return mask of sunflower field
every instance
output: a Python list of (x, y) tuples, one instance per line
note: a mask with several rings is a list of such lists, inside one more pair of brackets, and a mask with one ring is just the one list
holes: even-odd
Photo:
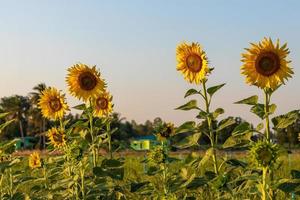
[[(108, 85), (97, 67), (79, 63), (67, 68), (66, 81), (69, 93), (82, 102), (71, 107), (80, 112), (80, 117), (72, 123), (65, 117), (71, 106), (67, 103), (64, 92), (54, 87), (46, 87), (41, 93), (38, 100), (38, 106), (43, 118), (53, 121), (53, 125), (47, 132), (47, 152), (33, 150), (29, 156), (14, 154), (15, 140), (2, 142), (0, 148), (0, 200), (58, 200), (62, 199), (79, 200), (199, 200), (241, 200), (252, 199), (271, 200), (300, 199), (300, 171), (299, 156), (292, 154), (272, 139), (272, 128), (276, 131), (284, 129), (297, 121), (300, 115), (299, 109), (279, 116), (272, 116), (278, 105), (271, 102), (273, 94), (283, 89), (288, 79), (292, 78), (293, 72), (288, 58), (289, 50), (286, 44), (281, 45), (278, 39), (275, 43), (268, 37), (259, 42), (251, 44), (242, 55), (241, 73), (245, 78), (247, 84), (259, 87), (265, 98), (260, 100), (257, 94), (235, 102), (250, 107), (250, 112), (254, 113), (261, 121), (256, 127), (246, 121), (237, 125), (223, 144), (218, 142), (224, 130), (236, 122), (231, 118), (215, 122), (225, 111), (222, 107), (213, 108), (211, 104), (214, 96), (226, 83), (209, 86), (209, 75), (214, 71), (202, 46), (196, 42), (179, 44), (176, 49), (177, 69), (193, 87), (184, 94), (184, 98), (193, 98), (175, 109), (179, 111), (197, 111), (195, 118), (177, 127), (171, 122), (160, 122), (151, 133), (156, 136), (158, 144), (146, 152), (123, 156), (117, 153), (120, 149), (112, 144), (112, 137), (118, 129), (112, 127), (113, 97), (108, 90)], [(204, 153), (196, 151), (194, 147), (201, 146), (199, 140), (204, 137), (209, 141)], [(8, 127), (13, 120), (6, 121), (0, 125), (0, 131)], [(230, 156), (225, 152), (229, 151), (240, 152)], [(5, 118), (9, 113), (1, 113), (0, 118)], [(173, 150), (185, 152), (182, 156)]]

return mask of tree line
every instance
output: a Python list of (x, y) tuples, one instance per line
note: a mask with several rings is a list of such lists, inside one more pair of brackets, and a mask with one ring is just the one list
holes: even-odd
[[(3, 97), (0, 100), (0, 113), (8, 113), (5, 118), (0, 119), (0, 125), (12, 119), (15, 120), (0, 133), (0, 141), (15, 139), (13, 138), (23, 138), (27, 136), (31, 136), (39, 138), (39, 148), (46, 148), (47, 138), (45, 137), (47, 130), (53, 126), (55, 123), (45, 118), (44, 119), (38, 106), (39, 97), (43, 90), (47, 88), (46, 83), (40, 83), (33, 87), (31, 92), (26, 96), (18, 95)], [(123, 142), (125, 146), (128, 146), (130, 140), (141, 136), (152, 135), (156, 126), (164, 121), (158, 117), (152, 121), (148, 120), (144, 123), (140, 124), (133, 120), (128, 121), (118, 113), (113, 113), (112, 116), (113, 117), (112, 128), (118, 128), (112, 139), (119, 142)], [(288, 144), (290, 148), (298, 144), (299, 144), (298, 135), (300, 132), (300, 123), (299, 110), (298, 112), (297, 119), (285, 129), (273, 129), (273, 137), (279, 144)], [(219, 135), (218, 142), (223, 143), (230, 137), (233, 130), (241, 123), (246, 121), (239, 117), (229, 117), (223, 120), (230, 118), (234, 118), (235, 123), (223, 130)], [(70, 122), (70, 124), (74, 123), (80, 116), (76, 114), (69, 113), (66, 117)], [(210, 141), (204, 135), (199, 139), (199, 144), (206, 144)], [(276, 123), (276, 117), (272, 120), (275, 125)], [(213, 124), (217, 124), (218, 122), (214, 120)], [(204, 121), (202, 129), (206, 126)]]

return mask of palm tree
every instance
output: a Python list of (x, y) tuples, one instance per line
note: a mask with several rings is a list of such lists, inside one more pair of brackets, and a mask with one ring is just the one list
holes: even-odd
[(1, 134), (3, 129), (5, 129), (8, 125), (14, 121), (14, 119), (7, 121), (3, 120), (3, 118), (4, 118), (10, 113), (4, 113), (0, 108), (0, 134)]
[(33, 87), (33, 92), (29, 93), (30, 99), (34, 106), (35, 105), (37, 106), (40, 96), (40, 95), (46, 88), (47, 90), (47, 87), (45, 83), (41, 83), (37, 84), (37, 85)]
[[(45, 89), (47, 89), (47, 87), (45, 83), (40, 83), (33, 87), (33, 92), (29, 93), (30, 103), (31, 101), (30, 117), (31, 123), (32, 123), (34, 127), (38, 127), (40, 133), (44, 133), (46, 130), (46, 124), (48, 123), (44, 117), (43, 117), (41, 112), (39, 108), (38, 109), (38, 104), (40, 97), (40, 96)], [(46, 140), (44, 134), (42, 134), (43, 148), (45, 148), (45, 144)]]
[(26, 132), (24, 129), (24, 128), (27, 124), (27, 119), (28, 113), (30, 106), (30, 102), (28, 97), (26, 97), (18, 95), (14, 95), (14, 96), (7, 97), (3, 97), (1, 100), (0, 105), (1, 109), (5, 112), (8, 112), (9, 114), (7, 117), (7, 119), (15, 119), (14, 123), (18, 123), (20, 134), (24, 144), (24, 137)]

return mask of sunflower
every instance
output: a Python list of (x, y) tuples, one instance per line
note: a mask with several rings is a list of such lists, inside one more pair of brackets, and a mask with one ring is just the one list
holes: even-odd
[(164, 141), (174, 135), (175, 132), (174, 125), (173, 123), (167, 123), (162, 126), (157, 134), (158, 140), (163, 141)]
[(69, 90), (71, 94), (79, 99), (83, 99), (83, 101), (87, 101), (91, 98), (96, 98), (98, 94), (104, 91), (105, 89), (105, 82), (100, 77), (100, 73), (101, 72), (97, 71), (96, 66), (90, 67), (84, 64), (75, 64), (75, 65), (69, 68), (68, 70), (69, 74), (67, 76), (67, 80), (66, 80), (69, 87)]
[(177, 66), (177, 70), (181, 72), (184, 76), (185, 79), (191, 83), (193, 83), (200, 84), (206, 77), (206, 76), (210, 71), (209, 67), (208, 66), (208, 60), (206, 56), (206, 54), (201, 47), (199, 43), (193, 43), (190, 45), (184, 42), (177, 46), (176, 52)]
[(284, 81), (291, 77), (293, 73), (292, 69), (289, 66), (290, 61), (286, 58), (289, 53), (289, 50), (286, 43), (281, 48), (278, 39), (275, 45), (270, 38), (265, 38), (257, 44), (251, 43), (251, 49), (244, 49), (248, 52), (242, 54), (242, 59), (243, 65), (241, 68), (241, 73), (246, 76), (246, 83), (257, 86), (264, 89), (268, 88), (273, 89), (284, 83)]
[(160, 164), (164, 163), (167, 158), (167, 156), (162, 146), (157, 146), (150, 150), (151, 151), (147, 154), (148, 158), (148, 161), (151, 163), (157, 165), (155, 164)]
[(58, 119), (62, 119), (66, 111), (70, 110), (69, 109), (68, 105), (66, 103), (65, 99), (65, 95), (60, 93), (56, 88), (50, 88), (52, 87), (45, 89), (40, 96), (40, 99), (38, 105), (41, 110), (44, 117), (50, 119), (54, 119), (54, 120)]
[(94, 115), (100, 117), (107, 116), (113, 111), (112, 96), (107, 92), (103, 92), (95, 98), (93, 100), (94, 111)]
[(274, 165), (279, 157), (281, 153), (279, 146), (277, 144), (273, 144), (269, 142), (263, 141), (258, 141), (258, 142), (251, 144), (250, 152), (250, 156), (251, 160), (259, 166), (266, 167)]
[(66, 137), (63, 129), (58, 129), (54, 127), (55, 128), (52, 128), (48, 130), (48, 134), (47, 134), (51, 144), (55, 147), (58, 148), (64, 146), (66, 143)]
[(40, 156), (38, 152), (33, 152), (29, 157), (29, 165), (32, 169), (41, 167), (42, 166), (42, 162)]

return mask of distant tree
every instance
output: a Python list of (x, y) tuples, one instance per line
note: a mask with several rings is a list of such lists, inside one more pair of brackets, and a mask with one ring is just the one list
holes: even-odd
[(15, 119), (14, 124), (18, 124), (19, 130), (20, 135), (23, 140), (26, 134), (26, 130), (28, 123), (27, 118), (28, 120), (28, 112), (30, 108), (30, 102), (28, 97), (26, 97), (18, 95), (13, 95), (15, 96), (5, 97), (1, 98), (0, 102), (0, 106), (1, 108), (4, 112), (8, 112), (10, 113), (7, 117), (7, 119)]

